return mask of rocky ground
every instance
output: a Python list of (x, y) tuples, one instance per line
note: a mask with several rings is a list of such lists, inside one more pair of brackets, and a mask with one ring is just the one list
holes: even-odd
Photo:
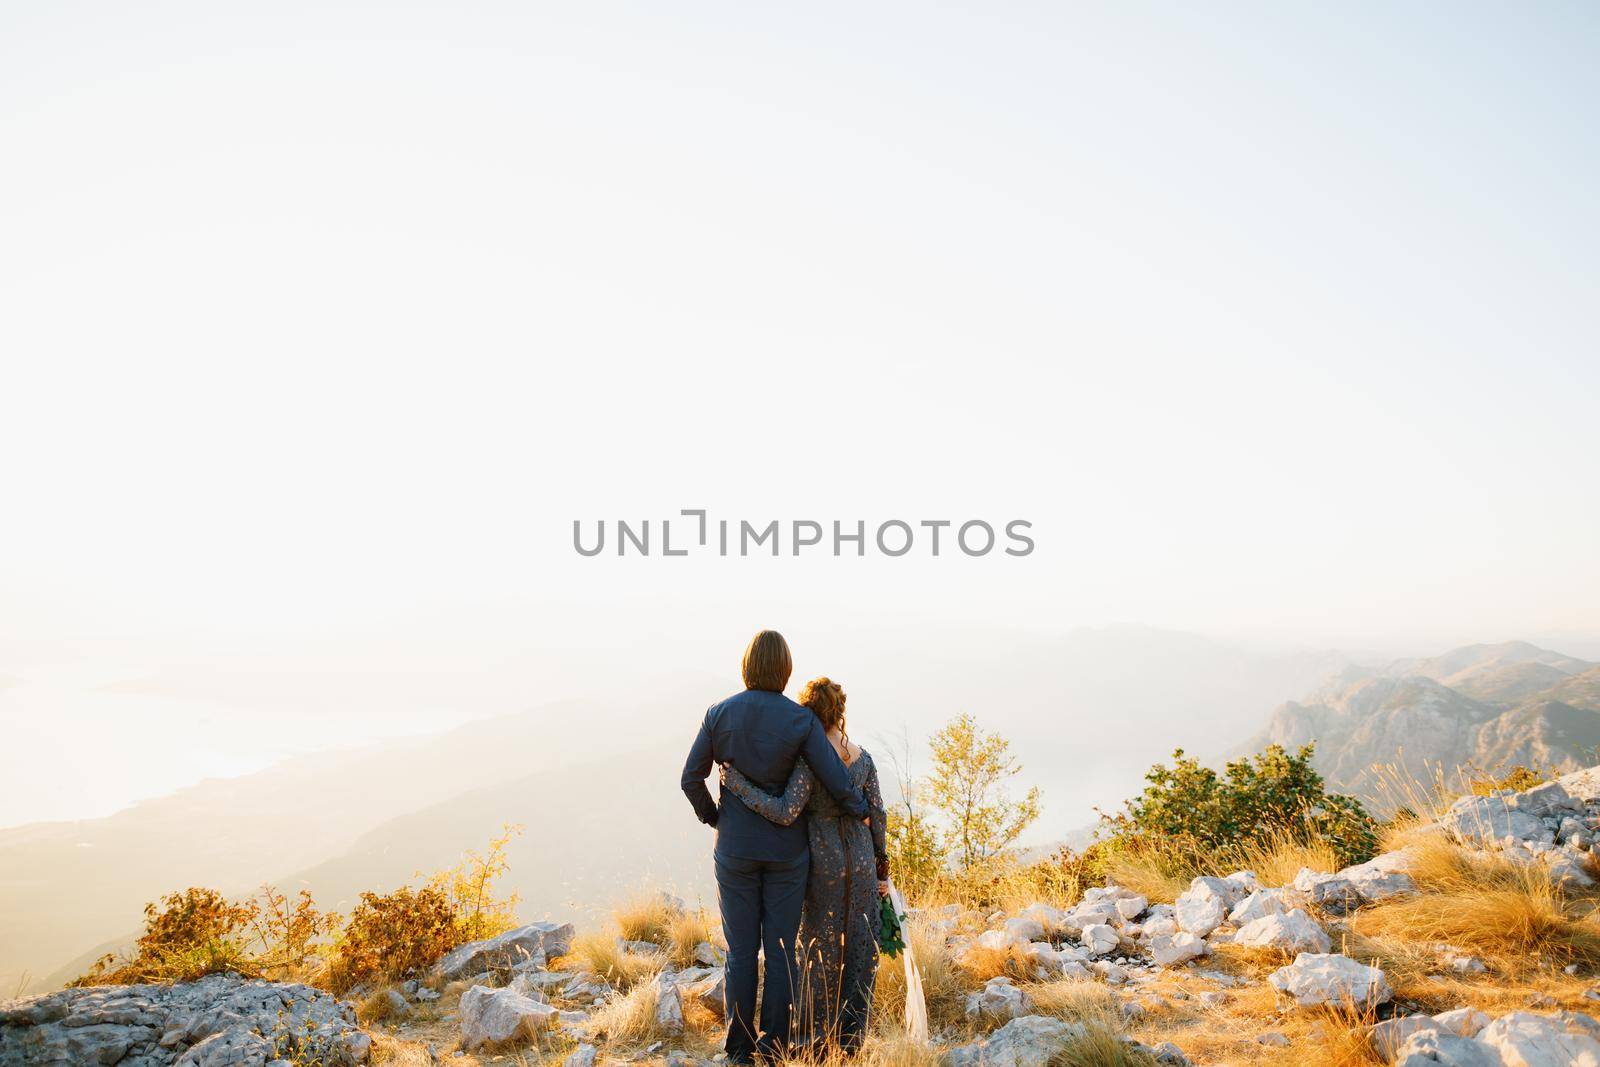
[[(1413, 844), (1337, 872), (1302, 871), (1285, 885), (1266, 885), (1250, 871), (1195, 879), (1172, 903), (1157, 903), (1118, 885), (1091, 889), (1067, 908), (1038, 902), (1010, 912), (981, 913), (955, 905), (916, 913), (912, 938), (933, 989), (934, 1041), (910, 1061), (952, 1067), (1043, 1067), (1051, 1063), (1387, 1063), (1473, 1067), (1600, 1066), (1600, 1024), (1582, 1009), (1600, 1000), (1593, 976), (1576, 963), (1490, 960), (1446, 942), (1404, 946), (1405, 975), (1387, 971), (1401, 955), (1362, 951), (1361, 916), (1425, 894), (1413, 877), (1421, 845)], [(311, 987), (214, 976), (188, 985), (77, 988), (0, 1005), (0, 1064), (118, 1064), (130, 1067), (281, 1067), (376, 1062), (473, 1064), (509, 1060), (576, 1067), (631, 1061), (686, 1067), (713, 1062), (722, 1006), (722, 952), (709, 941), (694, 947), (692, 964), (653, 941), (619, 941), (614, 947), (628, 977), (584, 968), (570, 924), (535, 923), (450, 952), (431, 973), (388, 989), (361, 991), (362, 1030), (353, 1007)], [(1410, 840), (1447, 842), (1466, 862), (1491, 861), (1538, 873), (1545, 883), (1582, 895), (1595, 887), (1591, 849), (1600, 830), (1600, 767), (1522, 792), (1462, 798)], [(898, 962), (886, 961), (880, 997), (891, 1016)]]
[(303, 985), (266, 982), (216, 975), (195, 982), (171, 985), (106, 986), (63, 990), (0, 1005), (0, 1065), (7, 1067), (42, 1064), (85, 1065), (96, 1064), (129, 1067), (230, 1067), (234, 1065), (351, 1064), (368, 1062), (373, 1039), (357, 1026), (354, 1009), (322, 991)]

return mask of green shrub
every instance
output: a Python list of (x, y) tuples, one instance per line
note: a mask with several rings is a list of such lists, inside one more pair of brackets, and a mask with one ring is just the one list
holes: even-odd
[(1159, 763), (1145, 775), (1147, 785), (1139, 796), (1126, 802), (1123, 811), (1103, 816), (1098, 836), (1108, 852), (1166, 850), (1179, 841), (1187, 852), (1236, 854), (1242, 849), (1281, 848), (1284, 843), (1330, 847), (1341, 864), (1360, 862), (1374, 855), (1378, 845), (1377, 824), (1356, 798), (1327, 791), (1323, 778), (1312, 768), (1313, 745), (1307, 745), (1292, 754), (1276, 743), (1254, 757), (1231, 761), (1220, 775), (1176, 749), (1171, 767)]

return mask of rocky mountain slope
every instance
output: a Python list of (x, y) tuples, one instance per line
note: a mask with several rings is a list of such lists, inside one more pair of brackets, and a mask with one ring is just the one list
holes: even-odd
[[(1463, 797), (1392, 850), (1340, 871), (1302, 870), (1285, 885), (1270, 885), (1250, 871), (1197, 877), (1169, 904), (1109, 883), (1056, 905), (1038, 901), (1008, 910), (945, 905), (911, 914), (911, 943), (933, 988), (927, 1039), (902, 1032), (892, 993), (901, 962), (881, 961), (877, 1032), (858, 1060), (870, 1067), (1046, 1067), (1053, 1063), (1117, 1063), (1148, 1067), (1226, 1064), (1371, 1063), (1418, 1067), (1549, 1067), (1600, 1064), (1600, 1023), (1587, 1012), (1600, 995), (1587, 935), (1543, 959), (1528, 946), (1562, 947), (1545, 932), (1512, 926), (1488, 936), (1472, 921), (1456, 922), (1452, 931), (1479, 939), (1470, 947), (1438, 941), (1436, 927), (1407, 928), (1381, 922), (1384, 912), (1409, 914), (1461, 903), (1438, 885), (1440, 849), (1456, 870), (1476, 869), (1521, 903), (1496, 915), (1513, 921), (1523, 906), (1571, 900), (1580, 916), (1596, 891), (1593, 849), (1600, 826), (1600, 766), (1522, 791)], [(157, 1067), (350, 1067), (363, 1062), (438, 1063), (440, 1047), (465, 1067), (529, 1055), (568, 1067), (636, 1063), (711, 1067), (723, 1011), (725, 955), (717, 945), (703, 940), (687, 955), (662, 941), (616, 939), (615, 956), (632, 962), (602, 975), (587, 965), (573, 925), (537, 922), (452, 949), (424, 972), (385, 988), (365, 987), (367, 1030), (358, 1029), (352, 1007), (310, 987), (215, 976), (180, 985), (77, 988), (0, 1004), (0, 1067), (61, 1063)], [(1563, 911), (1548, 924), (1592, 922)], [(667, 896), (661, 907), (680, 916), (685, 904)]]
[(1302, 700), (1285, 703), (1274, 711), (1266, 727), (1239, 750), (1256, 751), (1270, 742), (1293, 747), (1316, 741), (1316, 766), (1336, 788), (1365, 795), (1383, 805), (1387, 800), (1378, 769), (1387, 765), (1420, 780), (1429, 780), (1437, 768), (1449, 775), (1468, 765), (1484, 771), (1519, 764), (1569, 771), (1591, 764), (1600, 742), (1600, 666), (1520, 641), (1501, 644), (1466, 646), (1433, 658), (1400, 660), (1378, 668), (1347, 667)]

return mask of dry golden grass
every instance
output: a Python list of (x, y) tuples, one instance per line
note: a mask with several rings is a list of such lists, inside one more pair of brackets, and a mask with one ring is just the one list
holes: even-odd
[(716, 943), (718, 930), (708, 913), (703, 910), (688, 910), (676, 914), (669, 918), (660, 943), (666, 951), (670, 962), (679, 967), (695, 966), (695, 952), (700, 943)]
[(1546, 880), (1542, 885), (1531, 878), (1526, 886), (1427, 894), (1388, 903), (1358, 917), (1353, 928), (1363, 936), (1377, 940), (1447, 944), (1486, 958), (1500, 974), (1515, 975), (1540, 962), (1560, 968), (1572, 963), (1592, 968), (1600, 961), (1600, 928), (1591, 917), (1576, 918), (1569, 914), (1565, 903)]
[(1426, 965), (1426, 954), (1439, 943), (1482, 957), (1502, 981), (1525, 977), (1539, 970), (1575, 964), (1590, 970), (1600, 965), (1600, 922), (1593, 897), (1566, 893), (1541, 866), (1521, 866), (1498, 859), (1481, 859), (1436, 834), (1413, 833), (1396, 836), (1393, 843), (1410, 851), (1410, 871), (1421, 892), (1360, 911), (1350, 924), (1354, 935), (1371, 943), (1368, 951), (1388, 958), (1404, 973)]
[(942, 1052), (937, 1046), (909, 1039), (904, 1034), (896, 1032), (888, 1034), (869, 1034), (856, 1055), (846, 1056), (838, 1047), (799, 1058), (788, 1058), (776, 1061), (777, 1067), (939, 1067)]
[(364, 1027), (389, 1020), (394, 1015), (394, 1005), (389, 996), (390, 987), (385, 987), (368, 995), (359, 1001), (356, 1007), (357, 1018)]
[(1442, 765), (1426, 762), (1420, 768), (1410, 769), (1403, 761), (1397, 760), (1388, 763), (1375, 765), (1368, 769), (1365, 791), (1375, 800), (1368, 809), (1383, 817), (1393, 817), (1392, 821), (1403, 824), (1435, 821), (1455, 800), (1466, 792), (1465, 775), (1460, 767), (1448, 772)]
[[(373, 1034), (372, 1063), (392, 1067), (431, 1067), (436, 1062), (433, 1056), (429, 1054), (426, 1043), (412, 1041), (407, 1041), (381, 1033)], [(470, 1062), (462, 1059), (463, 1063)]]
[(649, 942), (665, 950), (671, 963), (680, 967), (693, 966), (696, 947), (703, 942), (717, 943), (718, 939), (717, 926), (705, 909), (682, 909), (671, 896), (663, 892), (642, 890), (631, 895), (613, 909), (611, 923), (616, 935), (626, 940)]
[(1052, 1067), (1159, 1067), (1159, 1061), (1149, 1053), (1126, 1043), (1117, 1031), (1096, 1025), (1088, 1027), (1086, 1036), (1069, 1043), (1051, 1062)]
[(1108, 865), (1107, 880), (1157, 902), (1172, 903), (1198, 875), (1223, 876), (1243, 869), (1255, 872), (1263, 885), (1278, 886), (1290, 884), (1301, 869), (1307, 867), (1320, 872), (1332, 872), (1342, 867), (1336, 849), (1322, 840), (1300, 841), (1285, 833), (1277, 833), (1263, 839), (1224, 849), (1197, 850), (1141, 845), (1116, 855)]
[(860, 1053), (851, 1062), (858, 1064), (866, 1064), (870, 1067), (937, 1067), (941, 1061), (941, 1051), (928, 1043), (912, 1040), (901, 1033), (889, 1036), (872, 1035), (868, 1037)]
[[(1203, 1004), (1197, 995), (1217, 987), (1186, 973), (1165, 973), (1147, 988), (1141, 1002), (1160, 997), (1167, 1000), (1166, 1006), (1149, 1011), (1130, 1028), (1135, 1038), (1152, 1045), (1169, 1041), (1179, 1046), (1194, 1062), (1217, 1065), (1289, 1067), (1366, 1067), (1377, 1062), (1364, 1040), (1371, 1016), (1286, 1008), (1274, 990), (1265, 984), (1252, 984), (1228, 990), (1225, 1000), (1216, 1006)], [(1290, 1039), (1289, 1046), (1264, 1045), (1256, 1039), (1271, 1032)], [(1189, 999), (1177, 999), (1186, 991)]]
[(964, 973), (974, 986), (980, 986), (992, 978), (1004, 976), (1020, 982), (1032, 978), (1033, 966), (1019, 945), (1009, 945), (1003, 948), (970, 947), (964, 951), (955, 966)]
[(543, 1036), (538, 1044), (530, 1044), (511, 1049), (455, 1053), (459, 1037), (459, 1024), (454, 1014), (459, 1003), (453, 994), (438, 1002), (441, 1007), (438, 1012), (415, 1011), (399, 1024), (399, 1028), (392, 1033), (374, 1026), (372, 1063), (385, 1067), (434, 1067), (442, 1061), (458, 1067), (555, 1067), (570, 1053), (571, 1043), (553, 1034)]
[(656, 1015), (660, 978), (634, 985), (629, 992), (606, 1003), (591, 1016), (588, 1025), (591, 1034), (611, 1045), (643, 1045), (666, 1040), (674, 1036), (658, 1026)]
[[(616, 906), (607, 927), (579, 935), (566, 955), (553, 965), (593, 972), (625, 992), (658, 974), (666, 962), (679, 967), (693, 966), (695, 950), (701, 942), (717, 943), (717, 931), (706, 911), (681, 909), (673, 899), (662, 892), (638, 891)], [(665, 958), (626, 951), (618, 940), (646, 942), (662, 948)]]
[[(966, 993), (979, 984), (957, 967), (941, 935), (922, 919), (914, 917), (908, 923), (908, 942), (920, 972), (931, 1027), (936, 1030), (963, 1022)], [(896, 1026), (904, 1016), (906, 986), (902, 958), (880, 957), (874, 1001), (874, 1018), (881, 1024)]]
[(612, 908), (612, 920), (620, 936), (628, 940), (645, 941), (664, 945), (674, 917), (680, 913), (672, 899), (664, 893), (639, 890)]
[(1030, 984), (1024, 987), (1038, 1013), (1057, 1017), (1065, 1020), (1112, 1029), (1120, 1028), (1122, 1018), (1118, 998), (1106, 985), (1090, 979), (1065, 979), (1056, 981)]
[[(905, 988), (902, 960), (885, 958), (880, 963), (871, 1036), (849, 1063), (877, 1067), (936, 1067), (941, 1049), (970, 1039), (974, 1031), (963, 1014), (965, 996), (995, 974), (1008, 974), (1024, 984), (1038, 1012), (1085, 1024), (1091, 1034), (1058, 1057), (1050, 1067), (1148, 1067), (1153, 1061), (1121, 1040), (1126, 1032), (1149, 1044), (1173, 1041), (1197, 1062), (1275, 1067), (1372, 1067), (1379, 1062), (1365, 1039), (1366, 1019), (1293, 1009), (1264, 980), (1284, 960), (1273, 952), (1219, 943), (1204, 967), (1247, 980), (1215, 1004), (1199, 1000), (1218, 983), (1182, 968), (1163, 972), (1138, 989), (1113, 989), (1096, 980), (1035, 982), (1021, 955), (1013, 951), (972, 952), (970, 967), (955, 964), (940, 928), (923, 916), (913, 916), (907, 933), (922, 973), (932, 1029), (944, 1036), (937, 1048), (910, 1041), (902, 1030)], [(1339, 951), (1383, 966), (1397, 997), (1432, 1012), (1466, 1005), (1496, 1014), (1527, 1007), (1530, 994), (1550, 996), (1559, 1007), (1586, 1011), (1592, 978), (1565, 976), (1560, 966), (1576, 961), (1588, 976), (1600, 970), (1600, 893), (1564, 894), (1539, 870), (1479, 859), (1443, 838), (1401, 827), (1386, 834), (1385, 849), (1408, 847), (1420, 894), (1364, 909), (1346, 920), (1323, 920)], [(603, 1058), (632, 1060), (658, 1067), (662, 1057), (642, 1055), (649, 1043), (668, 1038), (654, 1026), (655, 986), (662, 959), (619, 951), (617, 936), (663, 945), (675, 963), (692, 958), (694, 947), (714, 933), (706, 916), (657, 906), (658, 898), (636, 897), (620, 908), (610, 929), (580, 937), (562, 965), (602, 973), (626, 993), (598, 1011), (590, 1024)], [(1281, 841), (1261, 850), (1215, 858), (1205, 873), (1255, 869), (1265, 884), (1288, 882), (1301, 867), (1330, 868), (1331, 854)], [(721, 1037), (721, 1020), (700, 1004), (685, 1002), (687, 1030), (668, 1047), (715, 1052)], [(1488, 975), (1449, 972), (1437, 948), (1442, 942), (1487, 960)], [(1180, 892), (1192, 876), (1152, 862), (1135, 872)], [(1070, 904), (1022, 877), (1012, 883), (1018, 907), (1039, 900)], [(529, 1047), (499, 1062), (554, 1067), (558, 1049)], [(379, 1044), (379, 1061), (411, 1067), (409, 1046)], [(961, 921), (964, 932), (986, 927), (993, 903)], [(1132, 996), (1146, 1011), (1131, 1023), (1122, 1016), (1121, 1000)], [(1161, 893), (1113, 871), (1114, 881), (1159, 899)], [(833, 1052), (805, 1067), (846, 1067), (843, 1055)], [(1284, 1049), (1255, 1040), (1271, 1030), (1291, 1041)], [(997, 883), (990, 882), (980, 899), (994, 899)], [(466, 1057), (450, 1061), (468, 1067), (478, 1061)]]
[[(1148, 989), (1149, 994), (1171, 998), (1167, 1008), (1147, 1016), (1132, 1027), (1133, 1033), (1145, 1042), (1155, 1044), (1168, 1040), (1178, 1044), (1195, 1062), (1210, 1064), (1249, 1064), (1257, 1062), (1264, 1049), (1253, 1039), (1261, 1032), (1281, 1028), (1273, 1013), (1277, 1005), (1275, 991), (1268, 987), (1246, 987), (1231, 994), (1226, 1004), (1219, 1007), (1206, 1006), (1196, 998), (1199, 993), (1216, 988), (1183, 975), (1170, 975)], [(1188, 991), (1190, 999), (1178, 1000), (1175, 995), (1178, 991)]]
[(617, 932), (608, 929), (581, 934), (575, 938), (567, 954), (553, 964), (563, 969), (574, 969), (591, 972), (603, 978), (618, 990), (627, 991), (652, 979), (661, 971), (664, 961), (661, 957), (626, 952), (619, 943)]
[(1332, 873), (1342, 867), (1337, 851), (1326, 841), (1316, 840), (1308, 842), (1297, 841), (1286, 835), (1276, 835), (1266, 841), (1251, 843), (1232, 851), (1223, 865), (1230, 869), (1224, 873), (1240, 870), (1254, 871), (1263, 886), (1283, 886), (1291, 883), (1302, 868), (1309, 868), (1317, 872)]
[(1120, 855), (1110, 863), (1107, 873), (1107, 880), (1146, 897), (1153, 903), (1171, 903), (1187, 889), (1195, 874), (1188, 868), (1175, 868), (1166, 858), (1145, 852), (1130, 852)]
[(1353, 1018), (1329, 1012), (1317, 1012), (1309, 1017), (1315, 1020), (1303, 1035), (1289, 1047), (1275, 1050), (1279, 1054), (1271, 1059), (1288, 1067), (1379, 1067), (1387, 1062), (1373, 1047), (1367, 1036), (1372, 1017)]
[(987, 911), (996, 910), (1017, 911), (1033, 903), (1043, 903), (1066, 909), (1081, 899), (1083, 892), (1092, 882), (1086, 882), (1081, 872), (1052, 859), (1030, 864), (998, 861), (961, 872), (953, 871), (945, 872), (929, 885), (920, 887), (912, 903), (919, 907), (934, 908), (950, 904)]

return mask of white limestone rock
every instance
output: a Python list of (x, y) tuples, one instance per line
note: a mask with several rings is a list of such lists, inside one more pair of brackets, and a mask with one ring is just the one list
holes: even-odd
[(1140, 925), (1139, 934), (1140, 938), (1148, 941), (1161, 936), (1168, 936), (1180, 932), (1180, 927), (1174, 918), (1167, 916), (1155, 918), (1149, 918)]
[(726, 961), (726, 953), (722, 948), (711, 942), (703, 941), (697, 944), (693, 955), (695, 962), (705, 966), (714, 967), (722, 967)]
[(1079, 936), (1082, 930), (1092, 925), (1113, 925), (1122, 921), (1114, 899), (1103, 897), (1093, 899), (1086, 899), (1074, 907), (1067, 915), (1061, 931), (1071, 936)]
[(1433, 1020), (1441, 1027), (1459, 1036), (1470, 1038), (1475, 1037), (1491, 1020), (1487, 1013), (1468, 1007), (1463, 1007), (1434, 1015)]
[(1014, 1019), (985, 1038), (951, 1050), (944, 1059), (948, 1067), (1045, 1067), (1073, 1041), (1086, 1036), (1083, 1025), (1045, 1016), (1025, 1015)]
[(725, 1010), (725, 968), (717, 967), (712, 969), (710, 974), (693, 982), (680, 985), (683, 995), (711, 1011), (714, 1015), (721, 1017)]
[(1182, 930), (1204, 937), (1220, 926), (1227, 916), (1231, 906), (1230, 894), (1235, 888), (1221, 879), (1210, 877), (1198, 877), (1192, 882), (1190, 888), (1178, 897), (1174, 907), (1176, 921)]
[(1268, 915), (1281, 913), (1289, 910), (1289, 905), (1285, 902), (1283, 890), (1277, 889), (1257, 889), (1237, 903), (1228, 914), (1228, 921), (1241, 926)]
[(1364, 863), (1344, 868), (1338, 875), (1350, 882), (1364, 903), (1375, 903), (1395, 897), (1415, 892), (1416, 886), (1406, 869), (1411, 862), (1411, 856), (1404, 850), (1381, 854)]
[(1237, 899), (1241, 900), (1245, 897), (1261, 888), (1257, 875), (1253, 871), (1243, 870), (1228, 874), (1224, 880), (1234, 886)]
[[(177, 1060), (176, 1067), (257, 1067), (275, 1055), (274, 1047), (263, 1037), (245, 1025), (238, 1024), (211, 1035), (189, 1049)], [(113, 1063), (118, 1061), (101, 1058), (100, 1063)]]
[[(1477, 1036), (1477, 1041), (1493, 1050), (1507, 1067), (1600, 1067), (1600, 1041), (1585, 1027), (1557, 1016), (1543, 1016), (1525, 1012), (1512, 1012), (1488, 1024)], [(1592, 1023), (1584, 1015), (1578, 1017)]]
[(1481, 845), (1514, 842), (1554, 841), (1554, 833), (1534, 814), (1513, 808), (1505, 796), (1466, 796), (1455, 801), (1440, 820), (1440, 826), (1462, 842)]
[(990, 950), (1002, 951), (1025, 943), (1028, 939), (1022, 938), (1010, 928), (983, 931), (973, 942), (975, 947)]
[(1235, 934), (1233, 943), (1253, 947), (1271, 948), (1291, 954), (1300, 952), (1327, 953), (1331, 948), (1331, 939), (1305, 911), (1297, 908), (1285, 913), (1268, 914), (1248, 923)]
[(1147, 949), (1152, 960), (1157, 964), (1164, 967), (1176, 966), (1209, 953), (1209, 946), (1205, 940), (1197, 935), (1186, 931), (1180, 931), (1173, 934), (1157, 936), (1149, 941)]
[(1560, 781), (1552, 781), (1525, 790), (1511, 798), (1509, 804), (1516, 810), (1537, 818), (1553, 818), (1558, 820), (1566, 815), (1582, 813), (1583, 805), (1569, 794)]
[(1104, 955), (1115, 951), (1120, 942), (1119, 935), (1113, 927), (1107, 924), (1095, 924), (1084, 928), (1080, 937), (1081, 943), (1087, 951), (1094, 955)]
[(1589, 871), (1586, 853), (1575, 848), (1563, 847), (1545, 854), (1545, 862), (1550, 871), (1552, 879), (1558, 884), (1571, 888), (1589, 888), (1595, 886), (1595, 880)]
[(967, 1016), (973, 1020), (988, 1021), (1010, 1020), (1026, 1015), (1032, 1010), (1031, 1002), (1025, 993), (1014, 985), (1009, 978), (1003, 976), (989, 979), (982, 990), (968, 995), (965, 1007)]
[(549, 1004), (534, 1000), (509, 987), (496, 989), (479, 985), (471, 988), (462, 995), (459, 1008), (459, 1021), (462, 1047), (469, 1051), (489, 1045), (502, 1045), (535, 1038), (539, 1032), (552, 1028), (558, 1020), (558, 1011)]
[(1313, 871), (1303, 867), (1286, 893), (1286, 900), (1304, 907), (1314, 907), (1333, 915), (1345, 915), (1359, 907), (1362, 901), (1360, 894), (1353, 882), (1341, 875)]
[(1089, 955), (1086, 951), (1071, 946), (1059, 948), (1048, 942), (1034, 942), (1022, 949), (1023, 957), (1031, 964), (1035, 977), (1042, 980), (1063, 977), (1077, 977), (1083, 975)]
[(508, 970), (533, 958), (547, 958), (568, 952), (576, 933), (571, 923), (535, 922), (491, 938), (462, 945), (443, 956), (433, 969), (434, 978), (452, 980), (498, 969)]
[(682, 1033), (684, 1026), (684, 1020), (682, 996), (680, 988), (676, 983), (659, 977), (654, 983), (656, 999), (654, 1019), (656, 1027), (660, 1032), (670, 1035), (677, 1035)]
[(1432, 1017), (1424, 1015), (1412, 1016), (1398, 1016), (1375, 1023), (1368, 1029), (1367, 1039), (1374, 1051), (1387, 1062), (1396, 1058), (1400, 1048), (1414, 1035), (1423, 1032), (1435, 1032), (1440, 1028)]
[(1390, 1001), (1391, 994), (1386, 978), (1379, 968), (1366, 965), (1341, 954), (1301, 952), (1294, 961), (1269, 975), (1268, 981), (1281, 992), (1291, 996), (1302, 1007), (1333, 1005), (1359, 1010)]
[(1132, 921), (1136, 919), (1147, 910), (1148, 904), (1147, 898), (1141, 895), (1130, 894), (1130, 895), (1118, 897), (1114, 902), (1118, 914), (1126, 921)]
[(1019, 913), (1018, 918), (1030, 919), (1040, 924), (1046, 937), (1061, 931), (1066, 920), (1067, 912), (1043, 903), (1033, 903)]
[(1424, 1029), (1410, 1035), (1397, 1051), (1393, 1062), (1396, 1067), (1507, 1067), (1494, 1050), (1478, 1041), (1436, 1029)]

